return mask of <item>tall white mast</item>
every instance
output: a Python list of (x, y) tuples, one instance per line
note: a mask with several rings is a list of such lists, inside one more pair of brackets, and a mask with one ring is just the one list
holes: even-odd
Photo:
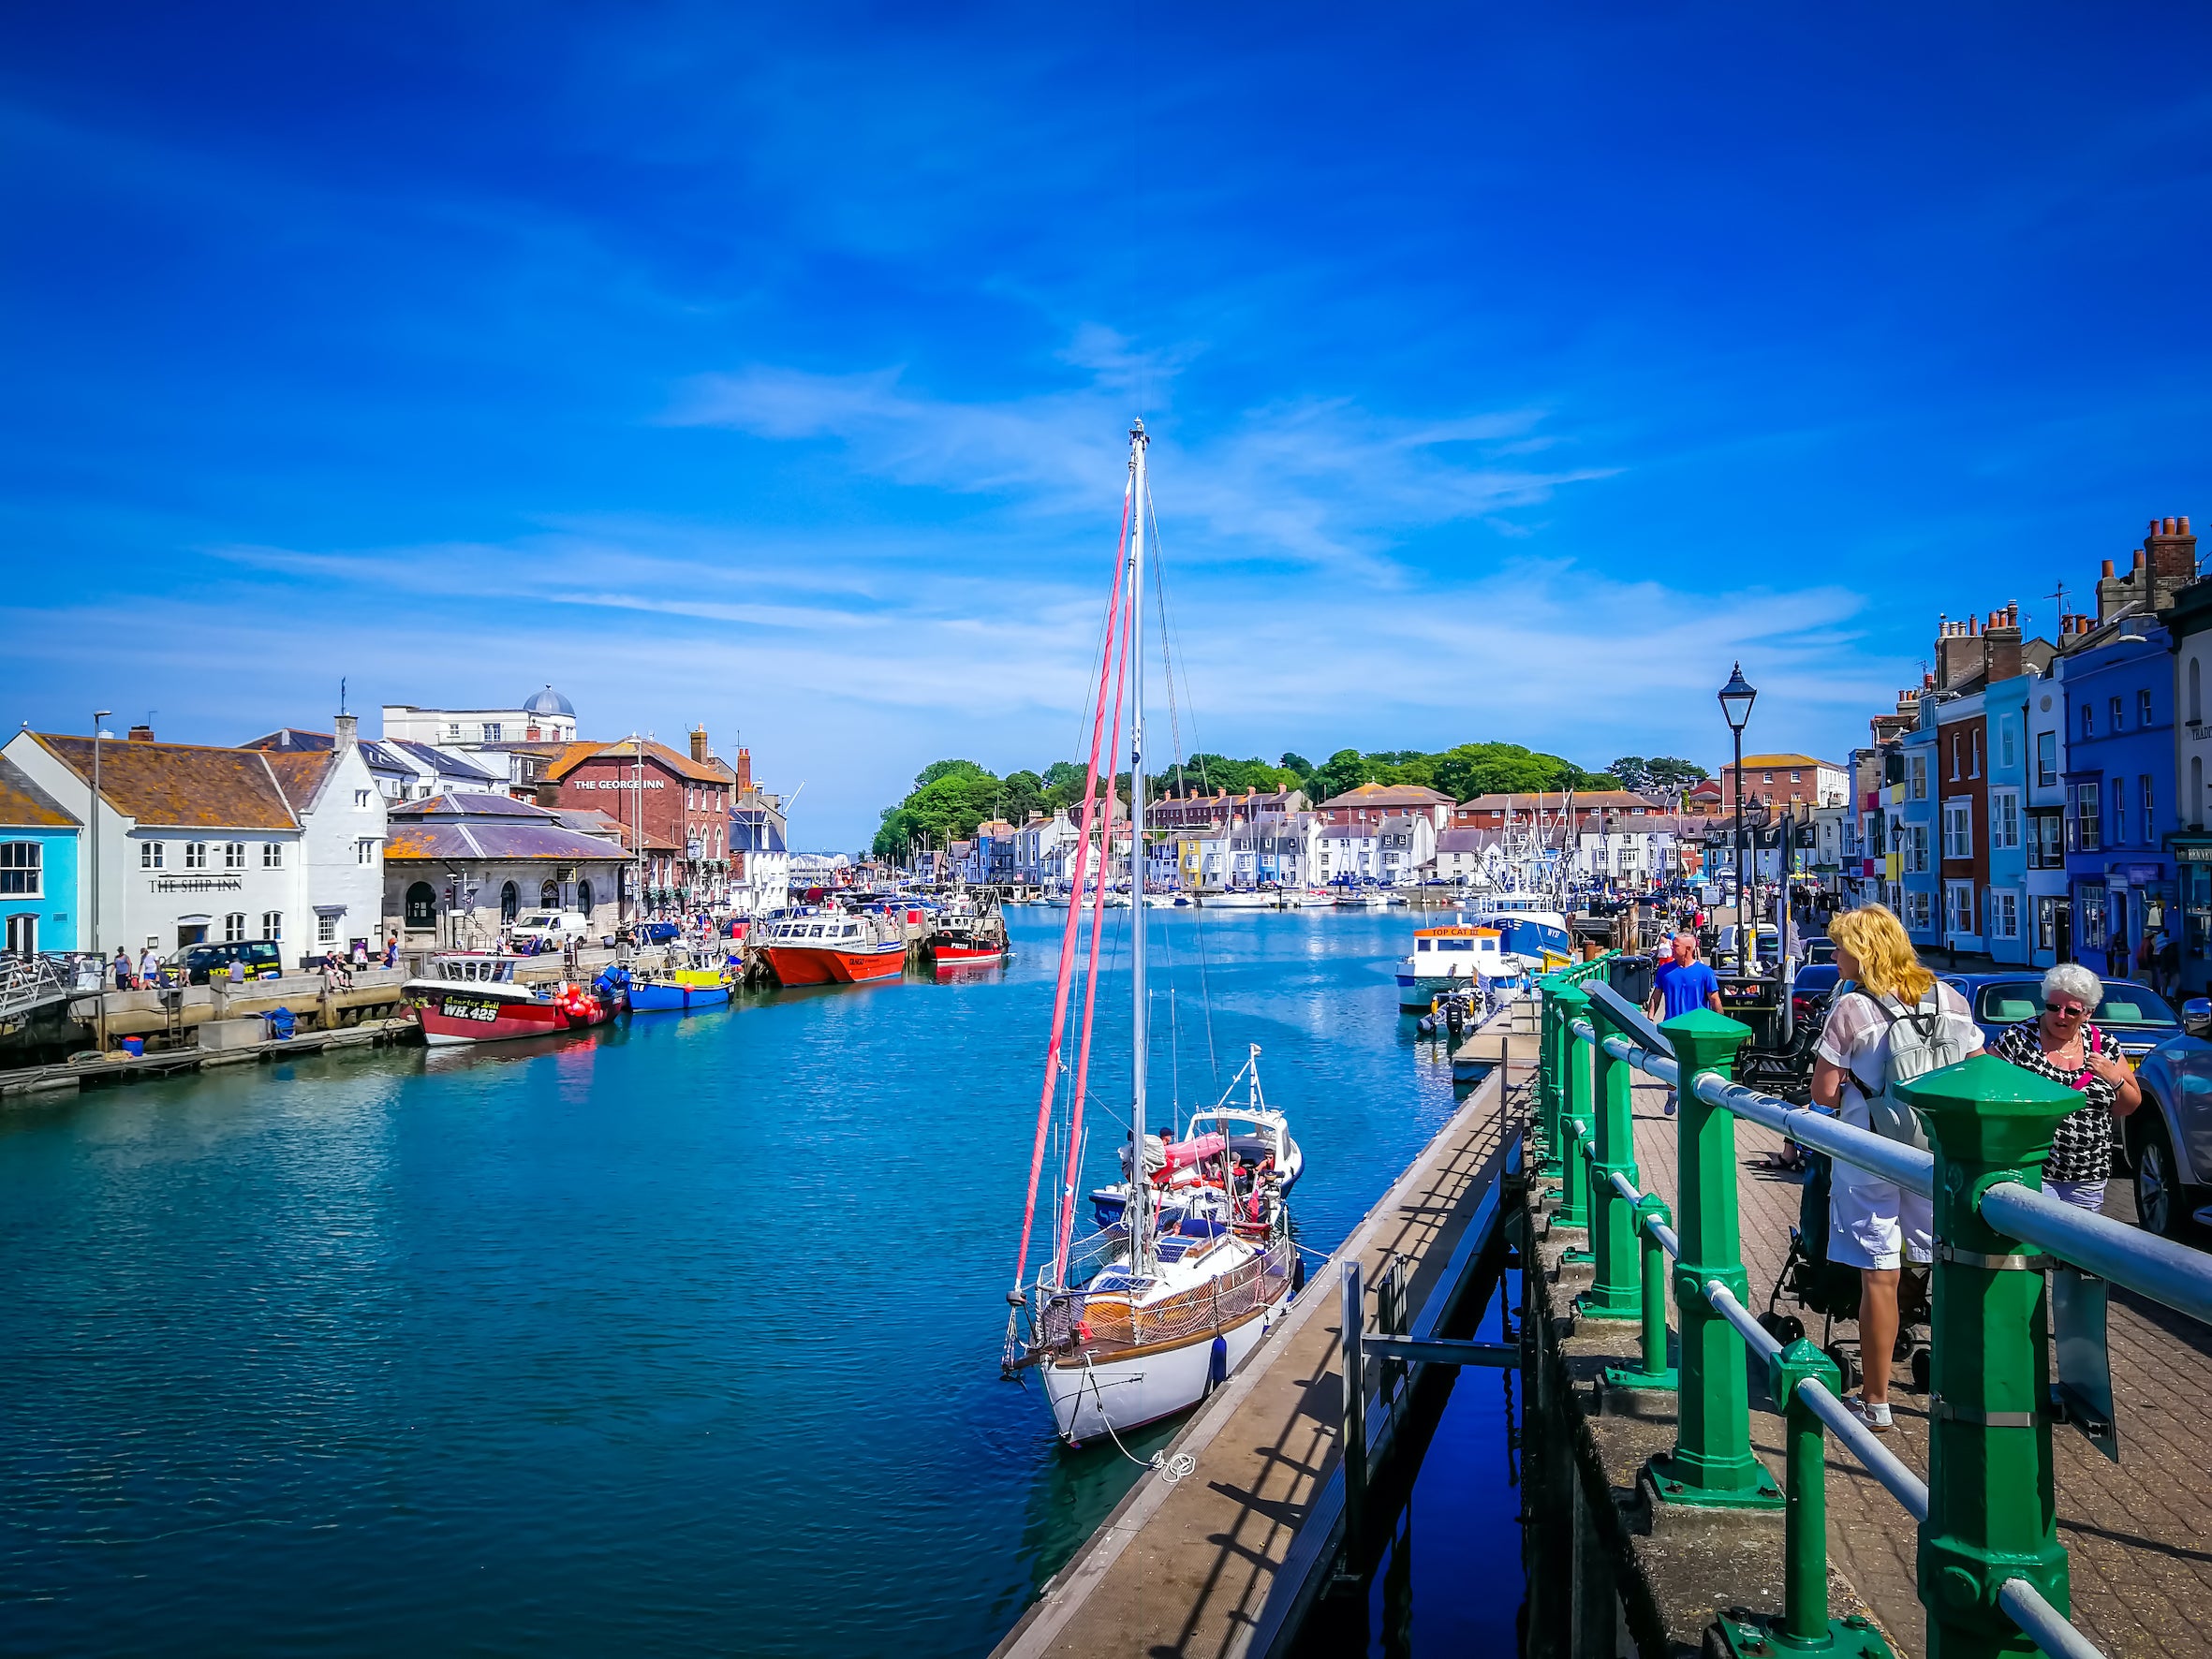
[[(1131, 929), (1132, 962), (1131, 1231), (1132, 1268), (1139, 1276), (1151, 1272), (1154, 1253), (1148, 1211), (1148, 1176), (1143, 1156), (1143, 1140), (1149, 1118), (1146, 1110), (1148, 1043), (1146, 1014), (1144, 865), (1145, 793), (1143, 710), (1144, 659), (1143, 651), (1144, 535), (1147, 496), (1145, 459), (1148, 441), (1141, 418), (1131, 428), (1133, 525), (1127, 580), (1129, 625), (1128, 660), (1131, 666)], [(1111, 812), (1107, 850), (1110, 855)]]

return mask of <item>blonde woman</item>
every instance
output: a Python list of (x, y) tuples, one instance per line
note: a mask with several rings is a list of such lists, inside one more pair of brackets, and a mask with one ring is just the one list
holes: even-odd
[[(1943, 1035), (1964, 1053), (1979, 1050), (1983, 1041), (1963, 998), (1920, 963), (1901, 921), (1886, 906), (1868, 905), (1836, 916), (1829, 929), (1836, 949), (1838, 983), (1851, 988), (1836, 997), (1815, 1051), (1812, 1100), (1858, 1128), (1872, 1129), (1866, 1102), (1885, 1089), (1892, 1031), (1899, 1020), (1924, 1017), (1924, 1006), (1934, 992), (1933, 1015), (1946, 1024)], [(1837, 1159), (1833, 1164), (1830, 1207), (1829, 1259), (1859, 1268), (1862, 1286), (1859, 1324), (1863, 1388), (1846, 1403), (1877, 1433), (1893, 1427), (1887, 1389), (1898, 1326), (1898, 1285), (1902, 1262), (1928, 1263), (1932, 1251), (1932, 1202)]]

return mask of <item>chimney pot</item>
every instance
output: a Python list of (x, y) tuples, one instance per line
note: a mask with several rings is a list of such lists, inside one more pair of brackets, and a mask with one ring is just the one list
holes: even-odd
[(2138, 570), (2144, 567), (2147, 558), (2146, 551), (2139, 548), (2133, 551), (2132, 567)]
[(2115, 576), (2115, 562), (2109, 558), (2102, 561), (2101, 571), (2102, 578), (2111, 579)]
[(2160, 521), (2154, 517), (2149, 522), (2148, 534), (2154, 536), (2160, 533)]
[(2186, 536), (2193, 534), (2191, 530), (2190, 517), (2182, 514), (2178, 519), (2178, 534)]
[(2162, 521), (2162, 534), (2166, 536), (2174, 536), (2176, 532), (2176, 521), (2173, 517), (2169, 516)]

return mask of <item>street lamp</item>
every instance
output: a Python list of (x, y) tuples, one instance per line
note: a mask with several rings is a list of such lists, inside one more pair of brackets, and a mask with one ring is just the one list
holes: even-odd
[(1737, 887), (1735, 908), (1737, 926), (1737, 969), (1740, 977), (1748, 976), (1746, 962), (1746, 929), (1747, 889), (1745, 868), (1744, 783), (1742, 766), (1743, 734), (1758, 693), (1744, 678), (1739, 661), (1733, 665), (1731, 681), (1717, 694), (1725, 718), (1733, 733), (1734, 750), (1735, 842)]
[(90, 815), (91, 819), (91, 914), (89, 925), (89, 940), (91, 951), (96, 958), (102, 954), (99, 935), (100, 870), (99, 802), (100, 799), (101, 746), (104, 721), (111, 714), (112, 711), (99, 711), (95, 712), (94, 721)]

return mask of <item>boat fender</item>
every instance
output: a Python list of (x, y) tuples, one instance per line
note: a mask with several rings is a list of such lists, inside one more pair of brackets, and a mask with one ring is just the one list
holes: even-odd
[(1207, 1388), (1209, 1394), (1214, 1388), (1226, 1380), (1228, 1368), (1228, 1349), (1225, 1338), (1217, 1333), (1212, 1343), (1209, 1357)]
[(1305, 1281), (1305, 1266), (1304, 1255), (1300, 1252), (1293, 1255), (1293, 1264), (1290, 1277), (1291, 1283), (1291, 1293), (1293, 1297), (1303, 1290)]

